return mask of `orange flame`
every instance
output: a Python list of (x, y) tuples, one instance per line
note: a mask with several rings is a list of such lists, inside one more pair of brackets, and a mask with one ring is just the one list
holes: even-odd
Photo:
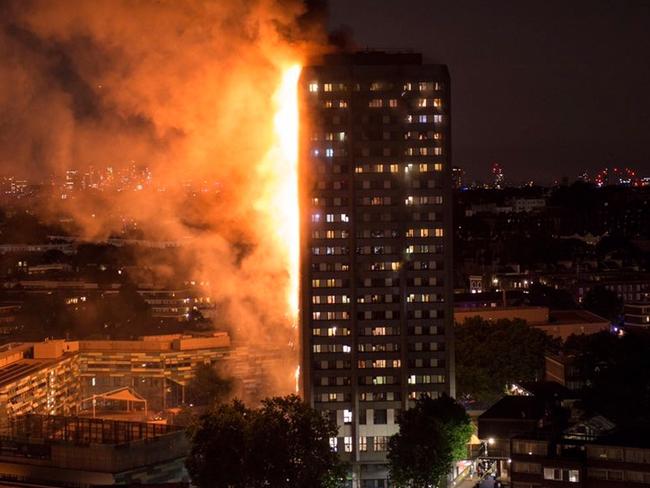
[(274, 120), (275, 143), (267, 155), (266, 164), (271, 166), (275, 183), (264, 201), (259, 201), (258, 204), (267, 206), (266, 211), (272, 213), (270, 221), (274, 222), (274, 239), (284, 254), (289, 281), (286, 299), (287, 309), (295, 328), (299, 305), (299, 217), (298, 194), (298, 131), (299, 127), (297, 82), (302, 68), (298, 65), (293, 65), (286, 68), (283, 72), (279, 86), (273, 97), (273, 102), (276, 110)]

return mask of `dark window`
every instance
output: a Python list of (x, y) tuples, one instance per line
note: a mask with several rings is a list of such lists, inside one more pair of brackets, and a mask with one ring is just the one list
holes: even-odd
[(380, 425), (387, 424), (387, 410), (385, 409), (376, 409), (372, 412), (374, 413), (373, 418), (373, 423), (377, 425)]

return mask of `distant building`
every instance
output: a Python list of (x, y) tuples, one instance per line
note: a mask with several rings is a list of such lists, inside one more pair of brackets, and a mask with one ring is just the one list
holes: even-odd
[(470, 293), (481, 293), (484, 291), (483, 282), (483, 275), (470, 275), (468, 279), (469, 281), (469, 289)]
[[(148, 336), (139, 340), (127, 341), (94, 340), (82, 341), (51, 340), (37, 343), (11, 343), (0, 348), (0, 427), (15, 416), (28, 413), (51, 414), (70, 414), (80, 412), (81, 400), (126, 386), (148, 401), (150, 410), (160, 410), (181, 405), (185, 400), (185, 388), (199, 366), (205, 364), (227, 366), (232, 351), (229, 336), (225, 333), (215, 333), (211, 335), (194, 336), (177, 334), (164, 336)], [(244, 379), (255, 384), (250, 387), (261, 388), (261, 373), (253, 371)]]
[(49, 264), (43, 264), (31, 266), (28, 266), (27, 271), (27, 275), (37, 275), (54, 274), (59, 273), (68, 272), (72, 271), (72, 266), (66, 263), (51, 263)]
[(184, 460), (189, 451), (189, 443), (184, 430), (175, 426), (55, 415), (23, 415), (13, 419), (3, 431), (0, 446), (0, 479), (23, 486), (56, 487), (78, 487), (157, 484), (190, 481), (184, 466)]
[(542, 198), (516, 198), (511, 200), (511, 204), (514, 212), (518, 213), (521, 212), (528, 212), (537, 211), (546, 208), (546, 200)]
[(180, 322), (188, 321), (193, 310), (200, 312), (204, 317), (208, 318), (214, 316), (215, 305), (209, 296), (198, 293), (194, 290), (186, 289), (139, 289), (138, 293), (151, 308), (152, 317)]
[(452, 181), (454, 189), (458, 189), (463, 188), (463, 187), (465, 172), (462, 168), (455, 166), (453, 167), (452, 168)]
[(17, 315), (21, 308), (21, 304), (11, 303), (0, 303), (0, 335), (9, 335), (19, 330), (21, 325), (17, 323)]
[(625, 303), (634, 302), (640, 302), (650, 300), (650, 273), (642, 271), (614, 270), (610, 271), (592, 271), (583, 273), (569, 272), (540, 274), (539, 280), (542, 284), (569, 291), (580, 304), (589, 291), (597, 286), (601, 286), (617, 294)]
[(9, 419), (22, 414), (33, 413), (56, 414), (68, 414), (77, 412), (79, 401), (79, 364), (76, 344), (62, 341), (53, 341), (34, 344), (7, 344), (0, 349), (0, 428), (7, 425)]
[(503, 189), (505, 185), (505, 177), (503, 169), (499, 163), (494, 163), (491, 168), (491, 171), (493, 179), (493, 189)]
[(586, 383), (585, 376), (579, 361), (576, 361), (576, 356), (563, 354), (559, 355), (546, 354), (545, 359), (545, 380), (556, 382), (564, 386), (571, 391), (579, 391), (585, 387)]
[(530, 326), (543, 331), (551, 336), (566, 340), (570, 335), (591, 334), (610, 330), (611, 324), (608, 320), (585, 310), (551, 310), (547, 307), (519, 306), (513, 307), (463, 308), (454, 308), (454, 320), (460, 327), (468, 318), (479, 317), (486, 321), (511, 320), (520, 319), (526, 321)]
[(79, 373), (82, 397), (86, 398), (122, 387), (130, 387), (149, 402), (150, 409), (157, 410), (178, 406), (185, 403), (185, 387), (200, 364), (225, 364), (230, 352), (230, 339), (226, 333), (216, 333), (207, 336), (190, 336), (178, 334), (145, 337), (140, 340), (126, 341), (93, 340), (79, 341)]
[(650, 302), (631, 302), (624, 305), (624, 323), (626, 326), (645, 327), (650, 327)]

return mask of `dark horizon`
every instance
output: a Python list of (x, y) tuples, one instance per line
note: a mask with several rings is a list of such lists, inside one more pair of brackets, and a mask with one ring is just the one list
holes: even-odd
[(650, 30), (650, 2), (593, 0), (530, 2), (523, 3), (510, 0), (487, 3), (474, 0), (412, 0), (408, 2), (359, 0), (355, 1), (329, 0), (329, 30), (335, 31), (345, 26), (359, 49), (410, 49), (424, 53), (425, 61), (448, 64), (452, 82), (453, 164), (464, 168), (468, 179), (489, 180), (489, 166), (496, 161), (502, 165), (508, 182), (515, 183), (530, 179), (546, 184), (565, 176), (572, 180), (586, 170), (591, 174), (606, 166), (632, 167), (642, 176), (650, 175), (650, 148), (646, 141), (650, 126), (650, 66), (647, 34)]

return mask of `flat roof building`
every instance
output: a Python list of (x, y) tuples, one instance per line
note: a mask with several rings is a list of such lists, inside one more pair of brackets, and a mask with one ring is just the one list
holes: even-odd
[(215, 333), (198, 336), (182, 335), (145, 336), (139, 340), (125, 341), (96, 340), (80, 341), (50, 340), (38, 343), (11, 343), (0, 347), (0, 427), (18, 415), (34, 413), (43, 414), (80, 414), (81, 400), (121, 388), (128, 388), (147, 400), (150, 410), (159, 410), (184, 404), (185, 386), (193, 377), (199, 365), (225, 363), (229, 358), (231, 347), (230, 339), (227, 333)]
[(24, 415), (13, 419), (3, 431), (3, 437), (0, 443), (0, 479), (43, 486), (80, 487), (164, 483), (190, 481), (183, 464), (189, 450), (188, 440), (183, 429), (167, 425), (62, 416), (34, 415)]
[(547, 307), (531, 306), (516, 306), (511, 307), (480, 307), (454, 308), (454, 321), (459, 326), (463, 326), (466, 320), (478, 317), (489, 322), (496, 322), (500, 320), (514, 320), (518, 319), (525, 320), (530, 326), (543, 331), (551, 336), (565, 340), (572, 335), (593, 334), (604, 331), (609, 331), (611, 327), (610, 321), (591, 312), (582, 309), (570, 310), (551, 310)]

